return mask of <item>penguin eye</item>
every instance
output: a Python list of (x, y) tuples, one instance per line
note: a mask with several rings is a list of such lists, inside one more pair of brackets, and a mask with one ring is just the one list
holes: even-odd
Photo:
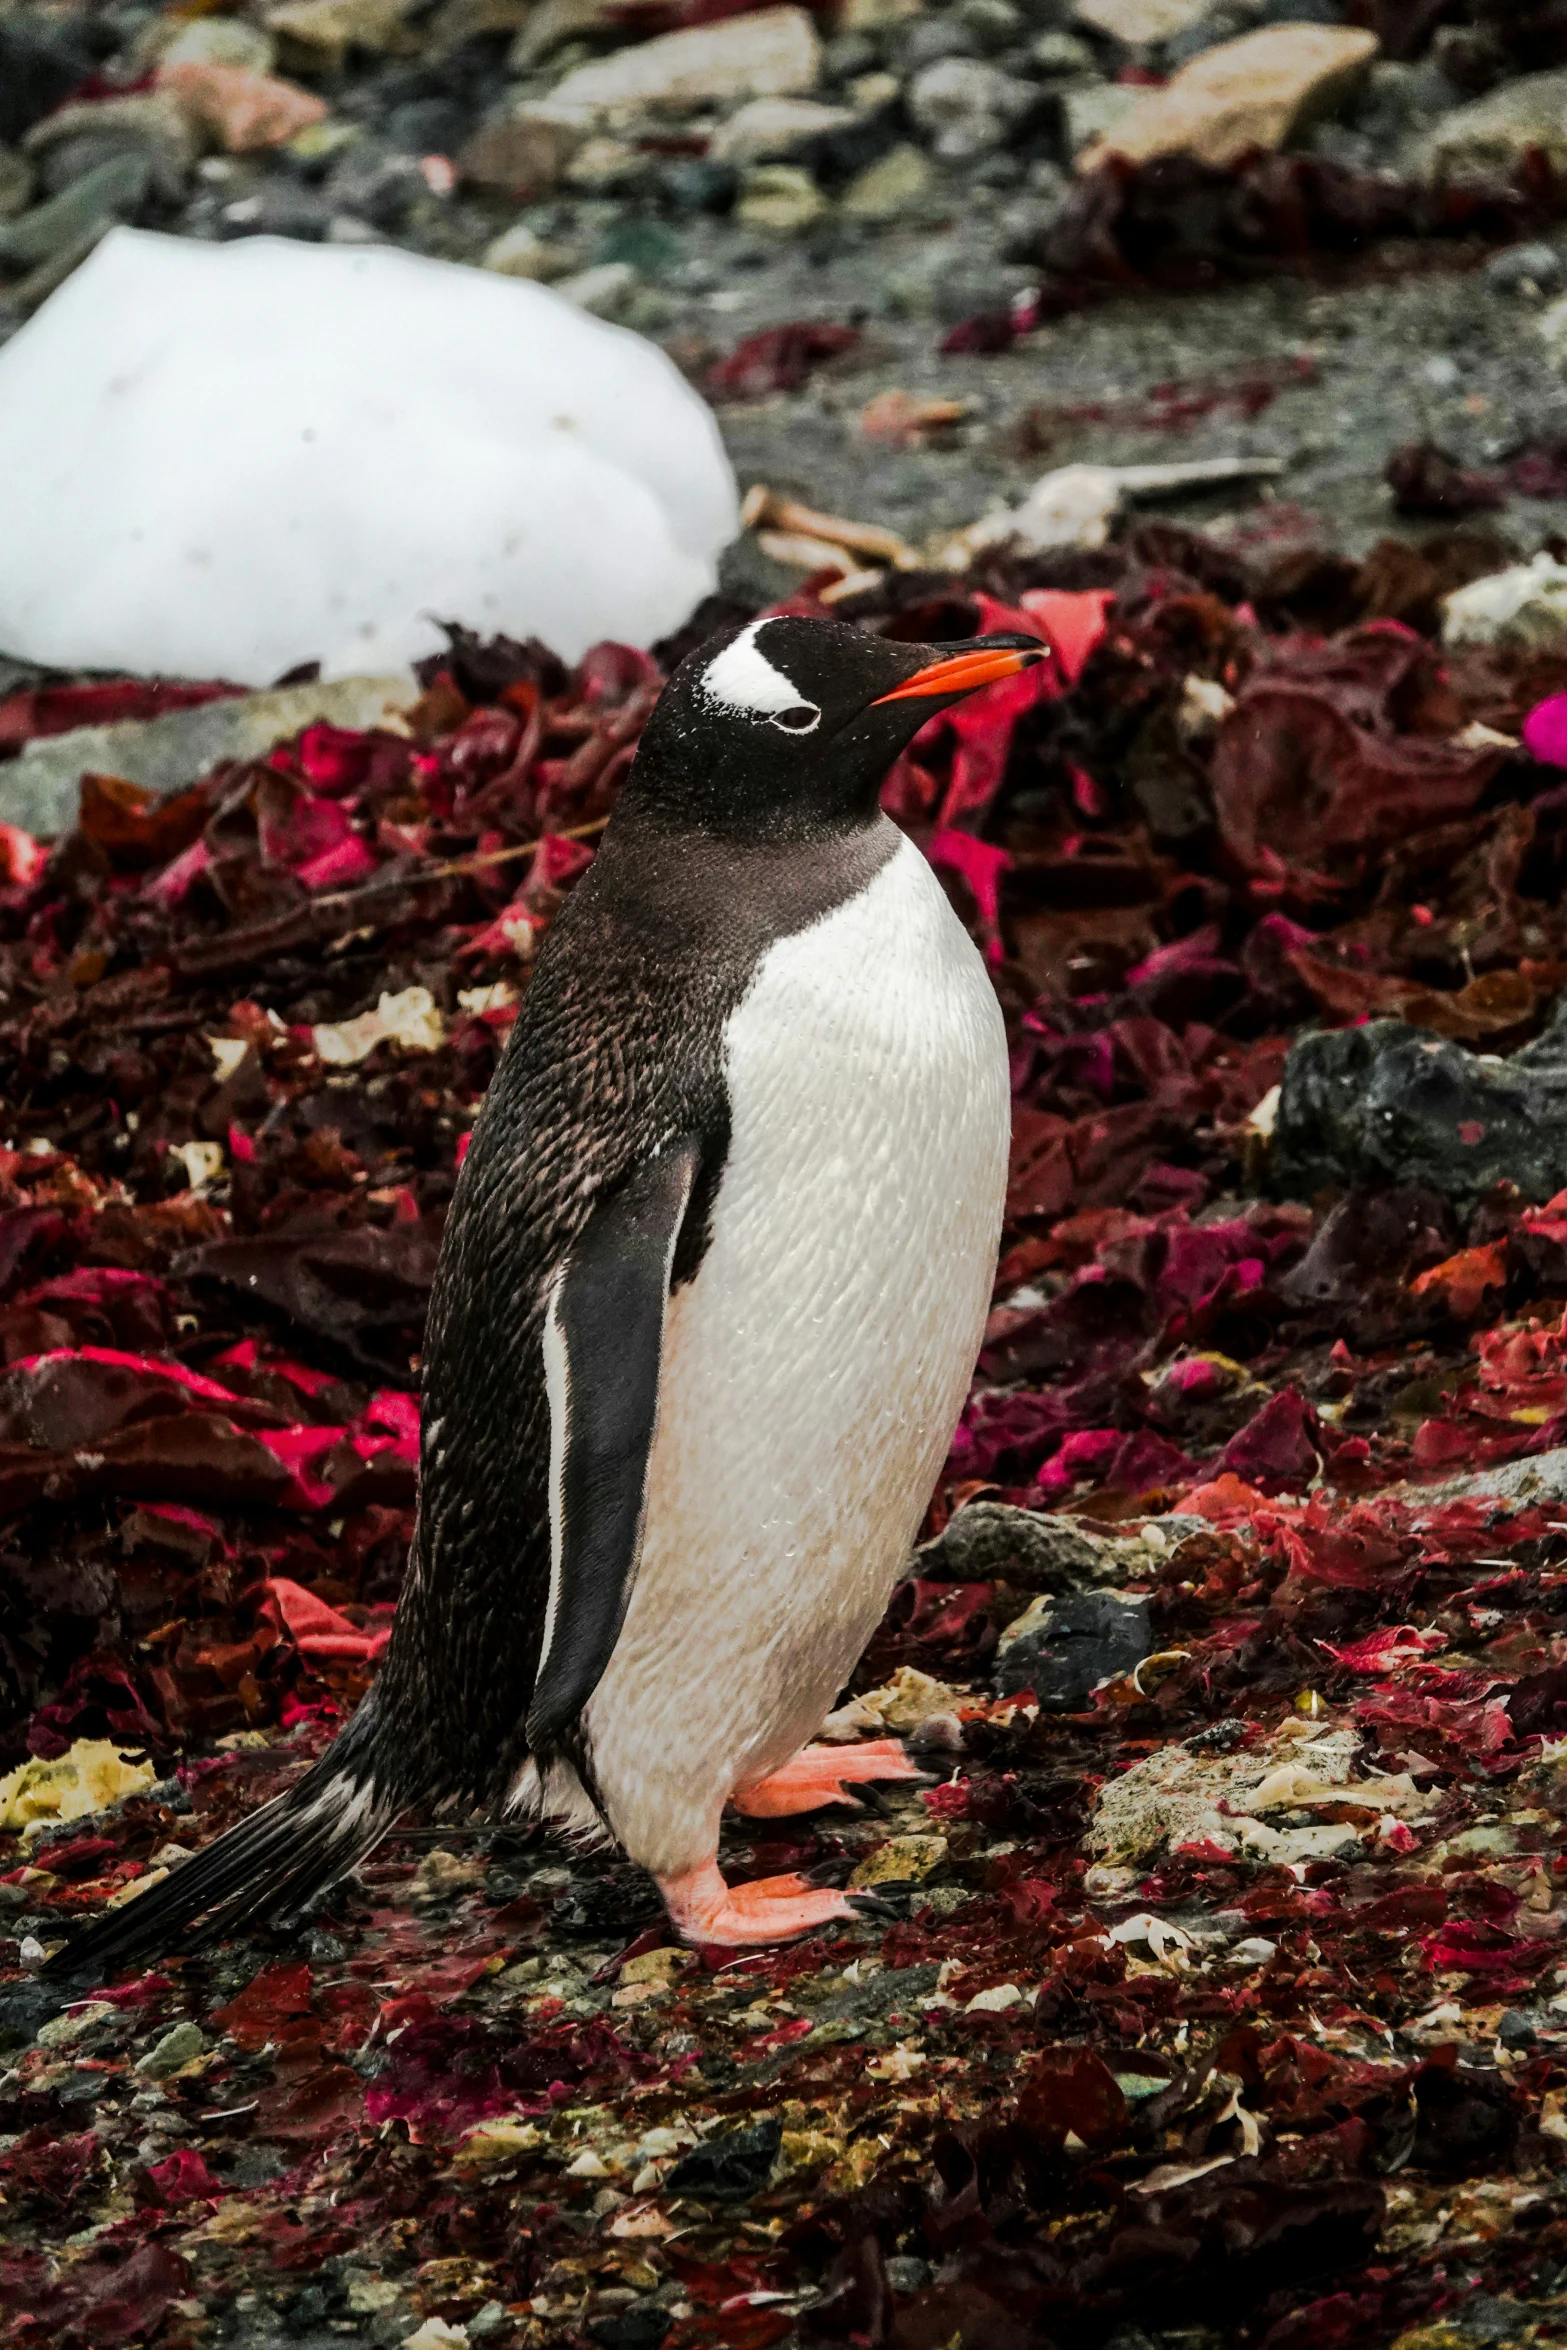
[(804, 735), (814, 730), (822, 716), (819, 706), (802, 702), (769, 714), (769, 721), (788, 734)]

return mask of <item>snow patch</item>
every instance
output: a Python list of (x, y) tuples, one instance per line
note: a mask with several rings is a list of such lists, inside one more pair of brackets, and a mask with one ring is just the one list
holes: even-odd
[(220, 246), (117, 228), (0, 353), (0, 442), (13, 456), (0, 475), (0, 648), (45, 663), (264, 683), (315, 659), (328, 677), (401, 669), (443, 645), (432, 614), (490, 633), (540, 636), (569, 661), (606, 636), (644, 646), (677, 626), (716, 583), (716, 555), (739, 527), (735, 486), (711, 413), (657, 346), (578, 310), (542, 286), (383, 248), (328, 248), (263, 237)]

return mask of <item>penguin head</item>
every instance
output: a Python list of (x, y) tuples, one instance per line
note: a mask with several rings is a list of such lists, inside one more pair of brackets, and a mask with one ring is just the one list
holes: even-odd
[(798, 838), (868, 822), (876, 815), (880, 785), (899, 754), (930, 717), (979, 688), (1010, 677), (1048, 656), (1048, 646), (1023, 634), (993, 634), (946, 645), (909, 644), (883, 639), (844, 624), (783, 616), (762, 618), (709, 640), (678, 664), (648, 720), (627, 792), (672, 821), (741, 838)]

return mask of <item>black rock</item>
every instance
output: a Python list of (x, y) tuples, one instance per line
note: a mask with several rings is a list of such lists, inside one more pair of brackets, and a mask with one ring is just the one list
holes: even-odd
[(1044, 1610), (1040, 1624), (1008, 1644), (997, 1656), (993, 1679), (997, 1694), (1006, 1695), (1031, 1687), (1043, 1712), (1078, 1712), (1087, 1706), (1092, 1690), (1105, 1680), (1128, 1673), (1154, 1650), (1147, 1601), (1108, 1591), (1077, 1594), (1053, 1601)]
[(805, 143), (795, 159), (804, 164), (824, 188), (834, 192), (891, 151), (908, 133), (901, 101), (895, 100), (861, 116), (848, 125), (821, 134)]
[(427, 192), (417, 156), (410, 152), (389, 152), (367, 141), (352, 146), (328, 176), (322, 193), (331, 212), (362, 220), (379, 229), (393, 231), (401, 228), (413, 203)]
[(724, 215), (732, 209), (738, 193), (739, 175), (735, 167), (719, 162), (683, 157), (666, 165), (660, 174), (659, 185), (665, 201), (676, 213)]
[(316, 191), (280, 175), (267, 181), (250, 195), (223, 202), (211, 230), (222, 242), (262, 235), (284, 236), (304, 241), (319, 241), (325, 234), (331, 215)]
[(81, 20), (27, 9), (0, 18), (0, 143), (17, 144), (32, 125), (58, 106), (93, 70), (102, 52)]
[(782, 2124), (770, 2119), (744, 2130), (711, 2137), (684, 2155), (667, 2177), (666, 2188), (670, 2195), (689, 2195), (700, 2200), (743, 2200), (760, 2191), (769, 2181), (781, 2144)]
[(1064, 103), (1057, 90), (1041, 89), (1028, 107), (1009, 127), (1006, 144), (1013, 155), (1025, 161), (1048, 161), (1064, 163), (1070, 160), (1071, 151)]
[(476, 126), (473, 109), (455, 97), (440, 95), (413, 99), (394, 108), (385, 123), (387, 139), (393, 148), (417, 156), (432, 154), (452, 155), (462, 146)]
[(1276, 1196), (1310, 1199), (1325, 1188), (1423, 1183), (1458, 1204), (1474, 1203), (1501, 1182), (1512, 1182), (1528, 1200), (1543, 1201), (1567, 1184), (1567, 1004), (1564, 997), (1538, 1040), (1496, 1066), (1462, 1047), (1391, 1019), (1302, 1038), (1292, 1047), (1286, 1065), (1271, 1153), (1270, 1182)]
[(1538, 2020), (1521, 2010), (1508, 2010), (1500, 2019), (1497, 2036), (1502, 2047), (1510, 2051), (1533, 2047), (1538, 2035)]
[(649, 2297), (609, 2314), (589, 2320), (587, 2332), (606, 2350), (656, 2350), (673, 2323), (670, 2314)]
[(593, 1937), (608, 1934), (631, 1936), (662, 1915), (662, 1904), (652, 1877), (632, 1864), (612, 1864), (596, 1874), (579, 1876), (568, 1895), (554, 1908), (551, 1922), (555, 1932)]

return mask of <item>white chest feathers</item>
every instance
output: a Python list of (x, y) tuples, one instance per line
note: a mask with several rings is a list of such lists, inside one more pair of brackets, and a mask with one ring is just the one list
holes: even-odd
[(1008, 1066), (1002, 1017), (983, 965), (922, 856), (904, 841), (859, 896), (767, 951), (725, 1034), (732, 1137), (702, 1269), (669, 1307), (640, 1573), (617, 1650), (587, 1715), (596, 1769), (612, 1824), (635, 1858), (664, 1871), (709, 1848), (719, 1808), (735, 1786), (773, 1767), (818, 1728), (903, 1568), (961, 1408), (988, 1307), (1001, 1221), (1009, 1132)]

